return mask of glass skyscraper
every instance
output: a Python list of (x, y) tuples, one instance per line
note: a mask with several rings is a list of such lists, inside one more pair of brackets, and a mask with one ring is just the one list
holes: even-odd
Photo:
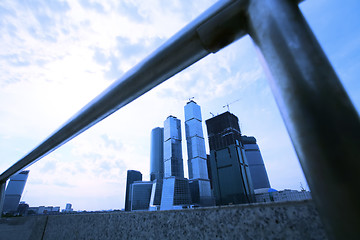
[(136, 181), (142, 181), (142, 176), (141, 172), (133, 170), (128, 170), (127, 173), (126, 191), (125, 202), (125, 211), (131, 211), (131, 203), (130, 192), (131, 184)]
[(267, 173), (261, 153), (258, 145), (256, 141), (255, 137), (241, 136), (241, 141), (244, 147), (247, 160), (248, 163), (251, 176), (254, 189), (270, 188), (270, 185)]
[(182, 139), (181, 134), (181, 124), (180, 120), (173, 116), (169, 116), (164, 123), (164, 175), (160, 208), (160, 210), (166, 210), (178, 208), (187, 205), (191, 205), (191, 198), (190, 193), (189, 184), (188, 180), (184, 178), (183, 162), (182, 155), (182, 148), (181, 143)]
[(217, 205), (236, 204), (253, 202), (254, 192), (249, 168), (245, 154), (244, 148), (241, 142), (241, 133), (238, 122), (238, 118), (229, 112), (225, 112), (206, 121), (210, 148), (210, 160), (212, 180), (212, 184), (216, 202)]
[(19, 173), (11, 177), (6, 189), (3, 207), (3, 212), (8, 213), (16, 212), (26, 183), (28, 177), (29, 171), (30, 170), (26, 170)]
[(173, 116), (169, 116), (164, 123), (164, 177), (168, 177), (173, 176), (183, 178), (184, 176), (183, 164), (182, 153), (182, 147), (181, 143), (182, 139), (181, 132), (181, 124), (180, 120)]
[(201, 111), (200, 106), (195, 103), (192, 99), (184, 106), (185, 116), (185, 128), (187, 145), (188, 159), (188, 166), (190, 186), (191, 193), (193, 204), (198, 204), (202, 206), (213, 205), (213, 200), (211, 192), (210, 183), (208, 176), (207, 162), (207, 158), (204, 139), (203, 135), (202, 122)]
[(164, 129), (159, 127), (152, 129), (151, 134), (151, 142), (150, 163), (150, 180), (152, 181), (156, 179), (163, 179), (164, 173), (164, 161), (163, 157), (164, 135)]

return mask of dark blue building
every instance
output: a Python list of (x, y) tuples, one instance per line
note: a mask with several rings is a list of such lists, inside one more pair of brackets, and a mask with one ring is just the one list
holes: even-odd
[(141, 172), (133, 170), (128, 170), (127, 173), (126, 191), (125, 202), (125, 211), (131, 211), (131, 205), (130, 190), (131, 184), (135, 182), (136, 181), (142, 181), (142, 176)]
[(150, 180), (152, 181), (156, 179), (163, 179), (164, 175), (164, 165), (163, 152), (164, 138), (164, 129), (159, 127), (152, 129), (151, 133), (151, 137), (150, 168)]
[(253, 202), (254, 192), (249, 169), (249, 166), (246, 159), (244, 147), (241, 142), (241, 133), (237, 117), (229, 112), (226, 112), (205, 121), (206, 122), (209, 140), (210, 152), (210, 167), (212, 184), (216, 205), (221, 205), (247, 203)]
[(247, 160), (248, 163), (251, 176), (254, 189), (269, 188), (270, 188), (270, 185), (268, 177), (262, 156), (258, 145), (256, 141), (255, 137), (241, 136), (241, 141), (244, 147)]
[(29, 171), (30, 170), (25, 170), (11, 177), (6, 189), (5, 194), (3, 209), (3, 212), (8, 213), (14, 213), (17, 211), (21, 197), (28, 177)]

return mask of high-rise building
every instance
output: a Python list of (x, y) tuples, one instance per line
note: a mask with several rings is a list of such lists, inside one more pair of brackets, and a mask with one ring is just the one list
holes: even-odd
[(128, 170), (127, 173), (126, 191), (125, 200), (125, 211), (131, 211), (131, 206), (130, 191), (130, 187), (133, 182), (138, 181), (142, 181), (142, 176), (141, 172), (133, 170)]
[(170, 116), (165, 120), (164, 125), (164, 177), (169, 177), (173, 176), (183, 178), (184, 176), (183, 164), (182, 153), (182, 147), (181, 143), (182, 139), (181, 132), (181, 124), (180, 120), (173, 116)]
[(164, 173), (164, 160), (163, 156), (164, 136), (164, 129), (159, 127), (152, 129), (151, 134), (151, 142), (150, 163), (150, 180), (152, 181), (156, 179), (163, 179)]
[(191, 198), (190, 193), (189, 184), (188, 180), (184, 178), (181, 139), (182, 141), (181, 132), (181, 125), (180, 120), (173, 116), (169, 116), (164, 123), (164, 175), (160, 208), (160, 210), (167, 210), (177, 208), (182, 206), (191, 204)]
[(26, 170), (19, 173), (11, 177), (6, 189), (5, 194), (3, 209), (3, 212), (7, 213), (16, 212), (18, 208), (19, 203), (28, 177), (29, 171), (30, 170)]
[(185, 128), (187, 145), (188, 161), (188, 166), (190, 186), (191, 195), (193, 204), (198, 204), (201, 206), (207, 206), (213, 204), (213, 200), (211, 192), (210, 182), (208, 176), (207, 162), (207, 158), (203, 133), (201, 111), (200, 106), (195, 103), (192, 99), (184, 106), (185, 116)]
[(213, 190), (216, 202), (217, 205), (236, 204), (253, 202), (253, 196), (254, 192), (249, 169), (245, 154), (244, 148), (241, 142), (241, 133), (237, 117), (229, 112), (225, 112), (206, 121), (210, 148), (210, 160)]
[(244, 147), (247, 160), (254, 189), (270, 188), (270, 184), (267, 173), (261, 153), (258, 145), (256, 141), (255, 137), (241, 136), (241, 141)]
[(130, 191), (130, 199), (131, 199), (130, 203), (131, 207), (131, 211), (146, 210), (150, 209), (149, 208), (150, 199), (153, 182), (149, 181), (136, 181), (131, 184)]

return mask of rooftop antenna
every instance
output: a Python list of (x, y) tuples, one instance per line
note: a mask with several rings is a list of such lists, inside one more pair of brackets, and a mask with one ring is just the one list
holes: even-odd
[(226, 105), (223, 106), (223, 108), (227, 107), (227, 108), (230, 113), (230, 109), (229, 106), (234, 103), (239, 101), (241, 99), (238, 99), (234, 101), (226, 104)]
[(194, 100), (194, 97), (190, 97), (189, 99), (189, 103), (193, 98)]
[(211, 111), (210, 113), (212, 116), (213, 118), (215, 116)]

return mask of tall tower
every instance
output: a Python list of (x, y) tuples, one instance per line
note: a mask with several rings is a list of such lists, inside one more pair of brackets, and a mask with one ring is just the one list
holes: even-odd
[(192, 99), (184, 106), (185, 116), (185, 128), (187, 145), (188, 159), (188, 165), (190, 185), (191, 194), (193, 203), (198, 204), (204, 206), (213, 204), (212, 198), (209, 178), (208, 179), (207, 158), (205, 147), (205, 143), (203, 135), (201, 111), (200, 106), (195, 103)]
[(131, 211), (131, 198), (130, 194), (131, 188), (131, 184), (135, 182), (136, 181), (142, 181), (142, 176), (141, 172), (133, 170), (128, 170), (127, 173), (126, 191), (125, 202), (125, 211)]
[(150, 165), (150, 179), (152, 183), (151, 195), (149, 205), (149, 210), (158, 210), (160, 206), (161, 202), (162, 188), (164, 173), (164, 152), (163, 148), (164, 144), (164, 128), (157, 127), (157, 128), (152, 129), (151, 134), (151, 142)]
[(180, 120), (173, 116), (169, 116), (164, 123), (164, 175), (162, 193), (161, 199), (160, 210), (166, 210), (182, 208), (184, 206), (191, 204), (191, 199), (189, 185), (189, 181), (184, 178), (183, 161), (182, 157), (181, 136), (181, 125)]
[(152, 129), (151, 134), (151, 143), (150, 164), (150, 180), (152, 181), (156, 179), (163, 179), (164, 173), (164, 162), (163, 155), (164, 135), (164, 129), (159, 127)]
[(261, 153), (255, 137), (241, 136), (241, 141), (244, 147), (245, 151), (245, 153), (248, 163), (251, 176), (254, 189), (270, 188), (270, 184), (267, 173)]
[(19, 173), (15, 175), (10, 178), (10, 181), (6, 189), (5, 194), (3, 209), (3, 212), (9, 212), (7, 213), (16, 212), (26, 183), (28, 177), (29, 171), (30, 170), (26, 170)]
[(241, 142), (241, 134), (237, 117), (229, 112), (225, 112), (206, 121), (210, 148), (210, 162), (212, 178), (212, 184), (217, 205), (235, 204), (252, 202), (254, 193), (253, 186), (244, 148)]
[(181, 124), (180, 120), (173, 116), (169, 116), (164, 123), (164, 176), (167, 177), (173, 176), (177, 177), (184, 178), (183, 162), (182, 155), (182, 148), (181, 143), (182, 139), (181, 134)]

